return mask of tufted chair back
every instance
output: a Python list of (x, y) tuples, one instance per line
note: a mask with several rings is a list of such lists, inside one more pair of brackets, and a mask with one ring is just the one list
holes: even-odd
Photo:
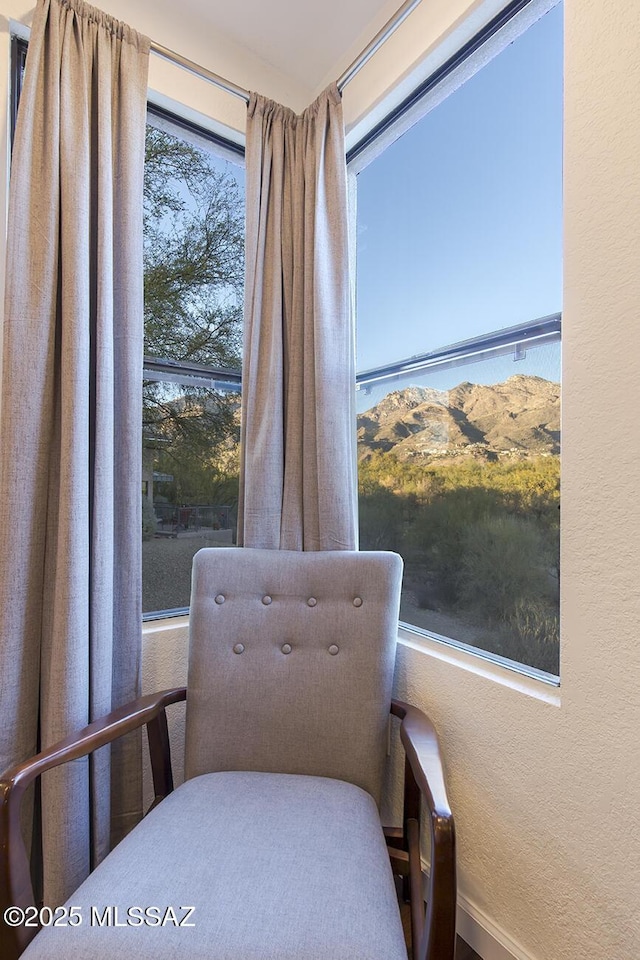
[(385, 552), (305, 552), (234, 548), (206, 548), (194, 557), (191, 598), (185, 777), (223, 770), (246, 770), (314, 775), (346, 780), (366, 789), (379, 803), (394, 666), (402, 566), (400, 556)]

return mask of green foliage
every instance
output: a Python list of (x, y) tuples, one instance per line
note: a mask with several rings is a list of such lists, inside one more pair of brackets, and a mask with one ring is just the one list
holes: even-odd
[(557, 581), (559, 564), (559, 457), (545, 456), (526, 460), (490, 462), (470, 459), (442, 464), (398, 460), (393, 453), (376, 452), (359, 465), (360, 542), (363, 549), (384, 548), (397, 550), (403, 555), (414, 581), (410, 585), (420, 607), (441, 609), (451, 614), (460, 614), (488, 628), (484, 648), (555, 673), (558, 665)]
[(407, 542), (413, 556), (420, 558), (428, 573), (435, 578), (438, 593), (447, 604), (455, 604), (459, 599), (461, 583), (462, 566), (468, 531), (485, 517), (496, 513), (499, 508), (495, 492), (490, 490), (460, 487), (446, 490), (436, 495), (431, 501), (424, 503), (415, 515), (413, 524), (407, 536)]
[(411, 506), (411, 499), (398, 497), (384, 486), (372, 484), (368, 488), (366, 494), (361, 493), (359, 506), (360, 526), (360, 547), (364, 550), (373, 550), (386, 549), (401, 552), (404, 540), (404, 530), (409, 520), (408, 514)]
[(361, 489), (366, 490), (368, 483), (377, 483), (398, 494), (415, 494), (419, 501), (430, 502), (435, 498), (460, 489), (492, 491), (503, 507), (511, 512), (529, 516), (533, 514), (545, 524), (558, 527), (558, 517), (560, 466), (558, 456), (547, 456), (512, 462), (490, 462), (471, 459), (442, 465), (412, 461), (399, 461), (394, 454), (377, 451), (359, 464), (359, 480)]
[(547, 554), (543, 535), (535, 521), (505, 514), (498, 516), (487, 516), (470, 525), (463, 536), (460, 572), (460, 599), (464, 606), (478, 610), (488, 619), (506, 621), (513, 615), (517, 604), (549, 598), (550, 590)]
[(163, 452), (156, 458), (158, 472), (170, 474), (174, 478), (172, 482), (157, 483), (158, 491), (168, 502), (176, 504), (208, 504), (225, 505), (233, 507), (237, 506), (239, 478), (236, 470), (230, 465), (225, 469), (219, 469), (214, 458), (202, 461), (197, 458), (173, 458), (169, 453)]
[(483, 633), (479, 645), (484, 649), (517, 662), (526, 664), (554, 675), (559, 675), (559, 619), (557, 605), (542, 599), (523, 598), (516, 601), (508, 620), (503, 623), (495, 623)]

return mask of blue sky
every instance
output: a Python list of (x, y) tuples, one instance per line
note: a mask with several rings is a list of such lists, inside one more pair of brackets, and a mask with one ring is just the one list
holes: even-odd
[[(562, 310), (562, 7), (560, 3), (377, 158), (358, 176), (358, 225), (357, 278), (358, 370), (366, 369)], [(559, 377), (559, 352), (557, 365), (547, 353), (544, 373), (525, 363), (514, 365), (513, 372)], [(471, 366), (448, 378), (452, 383), (464, 379), (479, 380)]]

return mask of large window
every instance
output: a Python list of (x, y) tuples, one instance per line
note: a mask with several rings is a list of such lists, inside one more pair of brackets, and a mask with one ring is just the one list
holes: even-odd
[(560, 3), (536, 20), (530, 4), (525, 32), (513, 21), (506, 26), (515, 39), (505, 46), (496, 33), (490, 40), (496, 55), (489, 59), (488, 46), (474, 54), (484, 63), (460, 85), (453, 73), (443, 80), (453, 92), (431, 87), (421, 107), (422, 117), (393, 141), (393, 125), (386, 124), (387, 148), (375, 144), (354, 161), (357, 177), (358, 440), (361, 548), (394, 548), (406, 559), (401, 619), (413, 628), (553, 674), (559, 674), (559, 553), (560, 341), (562, 279), (561, 218), (562, 82), (562, 9)]
[(238, 493), (241, 341), (244, 258), (244, 175), (241, 152), (154, 109), (150, 110), (146, 141), (144, 196), (145, 365), (142, 436), (143, 452), (143, 609), (146, 616), (179, 612), (189, 606), (191, 559), (200, 547), (234, 544)]

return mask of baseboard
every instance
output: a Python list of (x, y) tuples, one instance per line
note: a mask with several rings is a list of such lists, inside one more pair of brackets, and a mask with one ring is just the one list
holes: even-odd
[[(478, 907), (463, 895), (459, 893), (458, 898), (456, 925), (458, 935), (484, 960), (537, 960), (532, 955), (528, 953), (504, 930), (493, 921)], [(428, 867), (423, 868), (423, 884), (426, 896), (428, 876)]]
[(525, 951), (520, 945), (473, 903), (459, 893), (458, 897), (457, 920), (457, 931), (460, 937), (484, 960), (536, 960), (533, 956)]

